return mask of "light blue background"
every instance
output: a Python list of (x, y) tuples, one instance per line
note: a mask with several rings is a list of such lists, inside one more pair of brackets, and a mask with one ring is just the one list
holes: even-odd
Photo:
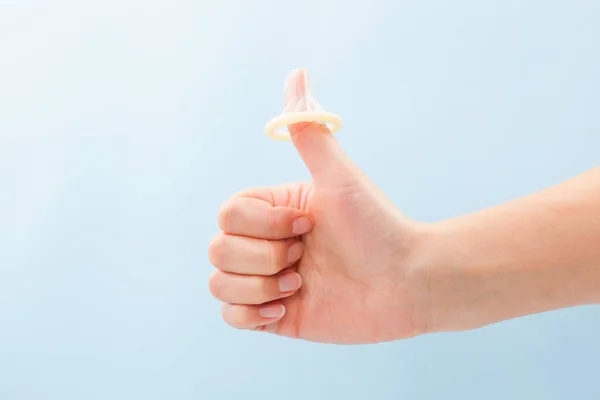
[(153, 0), (55, 1), (0, 0), (0, 399), (265, 399), (597, 399), (600, 395), (600, 308), (589, 307), (533, 316), (466, 333), (432, 335), (402, 342), (360, 347), (326, 346), (230, 329), (221, 321), (218, 303), (209, 294), (206, 281), (211, 270), (206, 253), (207, 242), (216, 231), (217, 206), (237, 189), (305, 179), (309, 176), (290, 143), (273, 142), (263, 134), (263, 124), (282, 110), (282, 82), (291, 68), (309, 67), (318, 100), (329, 110), (342, 115), (346, 124), (337, 136), (347, 151), (409, 216), (430, 222), (494, 205), (559, 182), (598, 164), (600, 149), (600, 1), (500, 0), (487, 1), (339, 0), (251, 1)]

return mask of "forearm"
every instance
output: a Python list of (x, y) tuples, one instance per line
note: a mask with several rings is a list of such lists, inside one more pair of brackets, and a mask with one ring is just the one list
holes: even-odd
[(428, 332), (472, 329), (511, 318), (572, 306), (600, 303), (600, 167), (560, 185), (521, 199), (490, 209), (430, 225), (426, 231), (426, 266), (428, 279), (431, 316), (427, 328)]

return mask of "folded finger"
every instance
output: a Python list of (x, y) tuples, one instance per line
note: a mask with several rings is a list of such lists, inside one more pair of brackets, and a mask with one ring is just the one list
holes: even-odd
[(285, 308), (279, 301), (274, 302), (262, 305), (241, 305), (224, 303), (222, 306), (222, 316), (225, 322), (231, 326), (238, 329), (256, 329), (263, 326), (271, 324), (281, 319), (285, 313)]
[(219, 212), (218, 222), (221, 229), (227, 233), (265, 239), (285, 239), (304, 234), (312, 229), (312, 221), (306, 213), (296, 208), (283, 206), (274, 206), (267, 201), (252, 197), (234, 196), (223, 204)]
[(273, 275), (299, 260), (303, 252), (303, 246), (301, 242), (295, 239), (281, 240), (266, 240), (222, 233), (215, 236), (209, 246), (209, 261), (217, 268), (225, 272), (252, 275)]
[(209, 288), (214, 297), (223, 302), (234, 304), (262, 304), (289, 296), (296, 292), (301, 286), (301, 278), (299, 274), (293, 271), (287, 271), (275, 276), (255, 276), (226, 273), (219, 270), (215, 270), (209, 280)]

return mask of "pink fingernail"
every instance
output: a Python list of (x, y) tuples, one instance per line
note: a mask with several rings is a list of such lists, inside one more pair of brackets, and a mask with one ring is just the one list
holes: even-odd
[(288, 255), (287, 260), (288, 264), (294, 263), (295, 262), (299, 260), (302, 255), (303, 251), (303, 247), (302, 243), (298, 242), (294, 242), (296, 243), (291, 244), (288, 250)]
[(279, 278), (279, 288), (281, 293), (285, 293), (293, 291), (299, 288), (301, 283), (301, 280), (299, 275), (295, 273), (286, 273)]
[(308, 217), (300, 217), (298, 218), (297, 218), (293, 221), (292, 232), (295, 235), (300, 235), (304, 234), (308, 232), (312, 229), (312, 220)]
[(259, 311), (259, 315), (264, 318), (278, 318), (284, 315), (285, 311), (285, 307), (283, 305), (279, 304), (274, 304), (276, 305), (271, 305), (262, 307)]

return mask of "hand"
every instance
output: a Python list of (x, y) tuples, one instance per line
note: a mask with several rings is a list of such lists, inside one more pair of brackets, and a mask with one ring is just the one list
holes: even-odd
[(312, 182), (246, 190), (234, 196), (223, 205), (219, 215), (219, 223), (222, 230), (209, 245), (209, 259), (216, 268), (209, 281), (209, 287), (213, 295), (223, 302), (222, 315), (226, 322), (239, 329), (262, 330), (280, 335), (320, 342), (347, 344), (381, 342), (414, 336), (424, 332), (428, 305), (425, 275), (413, 260), (413, 254), (419, 242), (419, 225), (403, 216), (375, 185), (349, 160), (325, 125), (314, 123), (302, 123), (289, 127), (293, 142), (312, 175)]

